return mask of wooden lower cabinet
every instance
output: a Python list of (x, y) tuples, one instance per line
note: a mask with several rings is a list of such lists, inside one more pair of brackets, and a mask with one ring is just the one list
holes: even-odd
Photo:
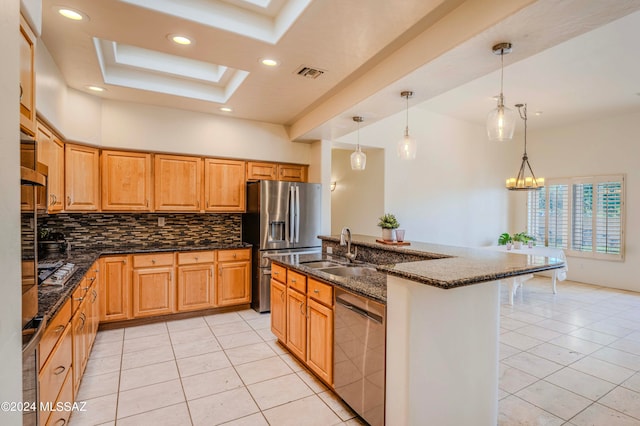
[(73, 376), (73, 383), (74, 395), (78, 395), (77, 394), (84, 369), (88, 360), (88, 335), (89, 337), (87, 318), (87, 303), (83, 302), (74, 315), (72, 321), (73, 345), (73, 363), (74, 367)]
[(200, 265), (178, 266), (178, 273), (177, 300), (177, 307), (178, 311), (188, 311), (211, 308), (215, 306), (214, 275), (214, 264), (206, 264)]
[(129, 256), (112, 256), (101, 258), (99, 262), (99, 280), (101, 285), (99, 287), (99, 303), (100, 309), (99, 318), (100, 322), (105, 322), (126, 320), (132, 318), (131, 307), (131, 273)]
[(251, 302), (251, 249), (239, 249), (237, 250), (222, 250), (218, 251), (216, 300), (217, 306), (221, 307), (242, 304), (247, 304)]
[[(334, 297), (332, 285), (310, 278), (299, 272), (287, 269), (277, 264), (273, 264), (271, 286), (271, 330), (283, 344), (326, 384), (333, 386), (333, 338), (334, 316)], [(286, 281), (286, 287), (282, 281)]]
[[(55, 404), (65, 404), (64, 406), (68, 407), (68, 404), (74, 401), (73, 376), (72, 371), (68, 371)], [(47, 426), (63, 426), (67, 424), (71, 415), (71, 410), (58, 410), (51, 412), (46, 423)]]
[[(44, 403), (49, 402), (53, 404), (57, 401), (66, 379), (69, 374), (73, 374), (72, 369), (73, 358), (72, 325), (68, 322), (61, 336), (52, 351), (48, 359), (39, 372), (40, 401)], [(41, 424), (45, 424), (50, 415), (50, 411), (41, 410), (39, 415)]]
[(307, 347), (306, 360), (307, 366), (327, 383), (333, 384), (333, 309), (323, 305), (310, 298), (307, 298), (308, 311), (307, 328)]
[(307, 338), (306, 298), (305, 295), (289, 287), (286, 294), (287, 306), (287, 321), (286, 325), (287, 333), (286, 346), (291, 352), (302, 360), (306, 360)]
[(278, 339), (284, 342), (286, 341), (287, 321), (286, 286), (280, 282), (274, 279), (271, 279), (271, 326), (271, 330)]
[(154, 316), (168, 314), (175, 312), (175, 298), (174, 267), (159, 267), (157, 268), (134, 269), (132, 276), (133, 302), (133, 317), (136, 318)]

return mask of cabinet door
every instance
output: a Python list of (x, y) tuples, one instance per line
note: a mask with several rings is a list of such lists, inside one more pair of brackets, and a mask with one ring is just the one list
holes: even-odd
[(56, 213), (61, 212), (64, 208), (64, 143), (54, 136), (49, 150), (50, 160), (48, 174), (48, 181), (49, 205), (48, 209), (49, 213)]
[(302, 182), (306, 182), (306, 166), (298, 165), (282, 164), (278, 164), (278, 180), (291, 181)]
[(251, 287), (250, 262), (243, 261), (237, 262), (224, 262), (218, 263), (218, 280), (216, 302), (218, 306), (226, 306), (251, 303)]
[(306, 309), (306, 299), (305, 295), (291, 288), (287, 288), (286, 301), (287, 299), (287, 322), (286, 326), (287, 332), (286, 344), (288, 349), (302, 360), (306, 360), (306, 332), (307, 328)]
[(73, 317), (72, 322), (73, 346), (73, 382), (74, 394), (76, 396), (88, 357), (87, 350), (87, 339), (88, 335), (87, 330), (87, 326), (86, 303), (82, 303), (78, 310)]
[(31, 135), (35, 135), (36, 122), (35, 85), (35, 46), (36, 38), (26, 21), (21, 15), (20, 17), (20, 36), (19, 40), (20, 46), (20, 125), (22, 130)]
[(131, 319), (131, 294), (130, 271), (129, 267), (128, 256), (113, 256), (100, 259), (100, 273), (99, 302), (100, 310), (99, 319), (104, 322)]
[(178, 282), (177, 295), (178, 299), (177, 306), (178, 311), (187, 311), (210, 308), (215, 305), (213, 272), (214, 268), (214, 264), (205, 264), (203, 265), (182, 266), (178, 267)]
[(307, 366), (328, 384), (333, 385), (333, 310), (307, 297), (308, 310), (307, 333), (308, 344), (306, 361)]
[(102, 200), (102, 211), (150, 211), (151, 187), (151, 154), (143, 153), (112, 151), (103, 150), (101, 154)]
[(277, 163), (253, 162), (247, 162), (246, 170), (247, 168), (246, 179), (249, 180), (273, 180), (277, 179)]
[(100, 205), (99, 198), (99, 150), (95, 148), (69, 144), (65, 144), (65, 191), (66, 195), (65, 204), (65, 210), (70, 211), (97, 211)]
[[(73, 335), (72, 324), (68, 323), (64, 330), (60, 339), (54, 348), (50, 357), (39, 372), (39, 385), (40, 401), (44, 403), (55, 403), (66, 378), (69, 373), (74, 369), (73, 364)], [(44, 424), (51, 413), (46, 410), (41, 410), (39, 415), (41, 424)]]
[(245, 212), (245, 162), (241, 161), (210, 159), (205, 159), (205, 210), (215, 212)]
[(201, 189), (202, 173), (202, 158), (192, 157), (164, 155), (155, 155), (154, 188), (155, 186), (155, 211), (199, 211), (201, 207), (201, 201), (202, 193)]
[(175, 312), (175, 289), (173, 277), (174, 271), (174, 267), (162, 267), (160, 268), (151, 268), (134, 270), (132, 278), (133, 296), (133, 314), (134, 318), (168, 314)]
[(274, 279), (271, 279), (271, 330), (278, 338), (281, 342), (286, 342), (286, 325), (287, 321), (286, 300), (286, 286)]
[(88, 343), (87, 345), (89, 354), (97, 333), (100, 318), (99, 281), (99, 275), (96, 275), (96, 280), (89, 290), (86, 297), (88, 298), (88, 311), (87, 313), (89, 322), (88, 333)]

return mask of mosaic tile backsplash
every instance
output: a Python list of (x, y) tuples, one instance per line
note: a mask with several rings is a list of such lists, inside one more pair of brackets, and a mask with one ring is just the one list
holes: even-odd
[[(95, 213), (87, 214), (66, 214), (45, 215), (38, 217), (38, 228), (46, 227), (55, 232), (62, 232), (74, 248), (90, 247), (98, 245), (134, 245), (173, 244), (177, 246), (186, 245), (204, 245), (214, 243), (240, 243), (242, 239), (242, 214), (166, 214), (162, 213), (118, 214)], [(158, 225), (158, 217), (164, 218), (166, 224), (162, 227)]]

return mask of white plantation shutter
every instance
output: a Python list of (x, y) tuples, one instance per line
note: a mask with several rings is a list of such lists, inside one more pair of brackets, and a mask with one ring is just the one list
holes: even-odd
[(593, 217), (592, 213), (593, 207), (593, 183), (577, 183), (572, 185), (572, 221), (571, 244), (571, 249), (578, 251), (592, 251), (593, 239)]
[(622, 259), (624, 252), (624, 175), (581, 178), (557, 179), (547, 179), (547, 186), (541, 190), (529, 192), (527, 202), (527, 230), (529, 234), (535, 236), (539, 244), (544, 244), (550, 247), (568, 249), (569, 254), (575, 256), (586, 256), (604, 259)]
[(528, 192), (528, 212), (527, 233), (535, 238), (538, 245), (545, 245), (546, 227), (546, 193), (545, 188)]
[(621, 254), (622, 244), (622, 212), (623, 208), (622, 191), (622, 178), (618, 181), (604, 182), (596, 184), (596, 216), (594, 220), (595, 231), (595, 252), (600, 253)]
[(569, 211), (568, 184), (549, 184), (547, 187), (547, 196), (548, 200), (547, 205), (548, 218), (547, 225), (547, 246), (564, 249), (568, 248), (568, 227)]

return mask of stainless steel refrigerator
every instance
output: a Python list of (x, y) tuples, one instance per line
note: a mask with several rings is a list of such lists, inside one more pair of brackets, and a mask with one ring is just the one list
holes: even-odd
[(243, 241), (253, 245), (252, 268), (252, 308), (259, 312), (270, 312), (270, 289), (271, 267), (268, 255), (298, 253), (317, 252), (321, 251), (321, 241), (316, 237), (320, 234), (321, 224), (321, 184), (266, 180), (247, 183), (247, 207), (242, 223)]

